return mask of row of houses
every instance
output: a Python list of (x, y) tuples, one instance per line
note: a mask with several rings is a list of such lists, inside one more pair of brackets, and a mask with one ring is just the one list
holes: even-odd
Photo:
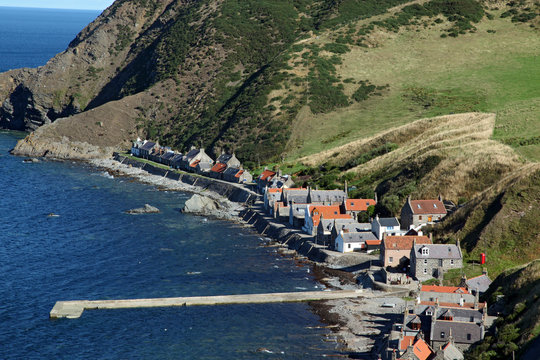
[(251, 183), (253, 179), (252, 175), (246, 170), (242, 166), (240, 162), (234, 154), (227, 154), (223, 152), (215, 161), (206, 153), (204, 148), (197, 148), (193, 147), (185, 154), (173, 150), (169, 147), (160, 146), (158, 142), (137, 139), (133, 144), (130, 153), (134, 156), (146, 159), (169, 166), (172, 168), (192, 172), (230, 182), (239, 183)]
[(398, 359), (417, 360), (463, 360), (463, 352), (472, 345), (484, 339), (486, 328), (490, 327), (487, 313), (487, 304), (479, 302), (479, 292), (474, 292), (465, 286), (456, 287), (444, 286), (422, 285), (415, 302), (405, 307), (401, 322), (394, 325), (393, 330), (387, 338), (386, 349), (381, 355), (381, 359), (394, 360)]

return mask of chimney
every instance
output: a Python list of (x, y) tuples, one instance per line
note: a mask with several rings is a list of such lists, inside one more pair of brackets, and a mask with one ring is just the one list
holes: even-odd
[(409, 204), (409, 207), (411, 205), (410, 201), (411, 203), (411, 195), (408, 195), (407, 199), (407, 203)]
[(459, 305), (462, 307), (464, 306), (464, 300), (462, 295), (460, 295)]
[(378, 201), (378, 197), (376, 192), (374, 194), (374, 198), (376, 204)]
[(433, 237), (431, 232), (429, 235), (429, 239), (431, 244), (433, 243)]
[(345, 198), (348, 198), (348, 183), (346, 179), (344, 182), (344, 188)]
[(438, 200), (442, 202), (443, 201), (442, 196), (440, 193), (438, 196)]

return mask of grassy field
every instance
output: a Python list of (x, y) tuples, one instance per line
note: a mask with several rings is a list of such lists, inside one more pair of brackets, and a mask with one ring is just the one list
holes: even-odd
[[(477, 32), (453, 38), (440, 38), (441, 30), (447, 25), (441, 24), (417, 31), (409, 29), (396, 34), (380, 33), (375, 35), (380, 45), (375, 48), (351, 47), (351, 51), (342, 56), (343, 64), (338, 66), (338, 73), (343, 79), (368, 80), (377, 85), (390, 84), (389, 90), (383, 94), (327, 114), (311, 114), (307, 108), (300, 112), (297, 123), (293, 129), (292, 139), (287, 156), (289, 160), (373, 135), (383, 130), (426, 117), (472, 111), (495, 112), (497, 117), (493, 138), (516, 148), (519, 154), (530, 160), (540, 161), (540, 116), (538, 111), (540, 103), (540, 38), (538, 32), (524, 24), (511, 23), (508, 19), (500, 19), (496, 13), (494, 21), (485, 19), (477, 25)], [(531, 139), (525, 144), (522, 139)]]

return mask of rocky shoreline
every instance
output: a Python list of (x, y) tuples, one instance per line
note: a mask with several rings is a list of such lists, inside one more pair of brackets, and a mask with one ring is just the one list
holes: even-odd
[[(345, 358), (377, 359), (383, 343), (383, 337), (390, 329), (391, 325), (401, 314), (401, 305), (405, 303), (401, 298), (376, 289), (372, 280), (367, 274), (372, 256), (357, 254), (342, 254), (327, 250), (312, 243), (311, 238), (298, 230), (273, 221), (262, 212), (262, 202), (245, 204), (233, 201), (222, 195), (196, 185), (192, 185), (160, 175), (155, 175), (137, 167), (121, 163), (113, 159), (95, 159), (88, 161), (94, 166), (105, 170), (113, 176), (124, 176), (131, 177), (138, 181), (155, 186), (159, 189), (173, 191), (182, 191), (195, 194), (186, 203), (188, 212), (238, 222), (250, 227), (260, 234), (272, 239), (268, 246), (278, 246), (278, 252), (285, 256), (294, 256), (296, 260), (312, 266), (316, 280), (328, 288), (349, 290), (354, 289), (362, 289), (376, 296), (372, 298), (350, 299), (311, 302), (310, 306), (332, 332), (326, 341), (335, 341), (337, 346), (343, 353)], [(391, 301), (399, 305), (394, 309), (389, 310), (381, 307), (382, 303)]]

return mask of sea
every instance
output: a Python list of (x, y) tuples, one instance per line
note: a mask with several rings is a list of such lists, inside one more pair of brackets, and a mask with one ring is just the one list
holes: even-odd
[[(79, 319), (49, 319), (49, 313), (57, 300), (75, 300), (120, 299), (324, 290), (315, 280), (309, 267), (290, 258), (281, 256), (256, 233), (235, 223), (181, 213), (181, 208), (190, 195), (180, 192), (159, 191), (154, 187), (122, 177), (116, 178), (101, 170), (80, 162), (42, 160), (31, 163), (8, 153), (24, 133), (0, 131), (0, 274), (0, 359), (307, 359), (339, 355), (333, 336), (306, 303), (211, 306), (117, 310), (86, 310)], [(41, 66), (51, 57), (64, 50), (77, 33), (99, 14), (94, 11), (24, 9), (0, 7), (0, 70)], [(160, 214), (130, 215), (124, 211), (147, 203), (160, 208)]]

